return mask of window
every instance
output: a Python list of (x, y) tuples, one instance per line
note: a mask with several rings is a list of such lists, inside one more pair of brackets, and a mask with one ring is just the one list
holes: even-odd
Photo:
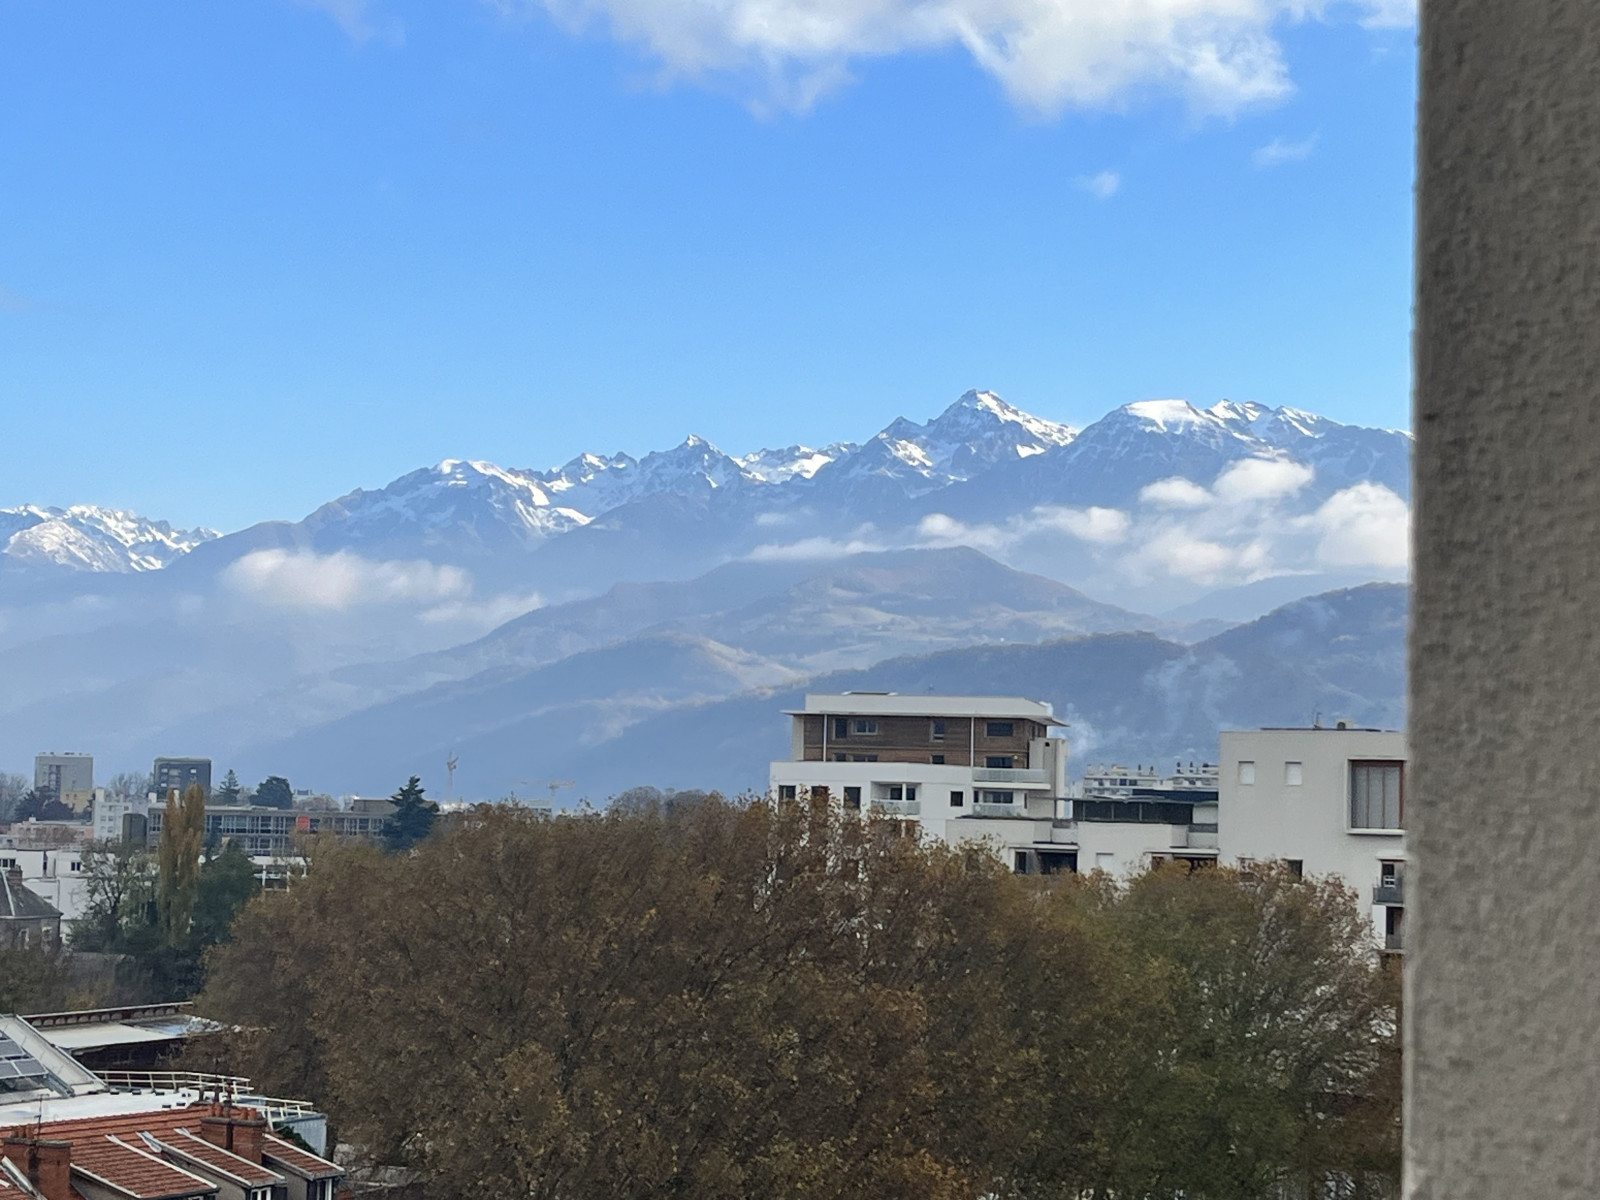
[(1393, 887), (1397, 885), (1400, 877), (1400, 863), (1396, 861), (1382, 861), (1380, 865), (1380, 884), (1385, 887)]
[(780, 800), (792, 800), (796, 799), (797, 792), (796, 785), (780, 785), (778, 791)]
[(849, 734), (849, 718), (835, 718), (833, 722), (833, 736), (837, 739), (847, 738)]
[(1028, 855), (1027, 851), (1017, 850), (1014, 856), (1014, 873), (1019, 874), (1028, 874)]
[(941, 742), (945, 740), (946, 734), (946, 721), (943, 719), (933, 719), (930, 724), (930, 740), (936, 742)]
[(1289, 786), (1301, 786), (1303, 782), (1303, 763), (1296, 761), (1286, 761), (1284, 765), (1284, 785)]
[(964, 792), (960, 790), (952, 790), (950, 793), (950, 803), (951, 807), (964, 807)]
[(934, 765), (944, 765), (946, 760), (944, 754), (934, 754), (930, 756), (930, 763)]
[(988, 721), (986, 727), (986, 736), (993, 738), (1011, 738), (1014, 734), (1014, 723), (1009, 721)]
[(902, 785), (888, 785), (887, 790), (887, 799), (894, 801), (898, 801), (904, 799)]
[(833, 761), (842, 763), (848, 761), (848, 755), (841, 752), (835, 752), (833, 756)]
[(69, 872), (81, 872), (81, 861), (71, 861), (69, 864)]
[(0, 858), (0, 870), (8, 870), (17, 867), (18, 863), (15, 858)]
[(851, 728), (854, 735), (875, 735), (879, 732), (878, 723), (875, 719), (856, 718), (852, 722)]
[(1255, 762), (1242, 760), (1238, 762), (1237, 772), (1238, 782), (1242, 785), (1253, 785), (1255, 781)]
[(985, 762), (986, 768), (997, 769), (1012, 769), (1014, 761), (1013, 756), (987, 756)]
[(846, 808), (855, 811), (859, 811), (861, 807), (861, 788), (857, 786), (847, 786), (843, 788), (844, 798), (844, 804)]
[(908, 801), (915, 801), (917, 797), (917, 789), (915, 785), (905, 785), (905, 799)]
[(1290, 873), (1297, 878), (1303, 878), (1304, 872), (1304, 864), (1303, 860), (1295, 859), (1287, 859), (1286, 865)]
[(1375, 829), (1398, 830), (1403, 828), (1403, 764), (1396, 761), (1352, 761), (1350, 771), (1350, 827), (1354, 829)]
[(982, 802), (989, 804), (1001, 804), (1008, 805), (1014, 803), (1014, 791), (983, 791), (982, 796)]
[(870, 763), (878, 761), (878, 755), (874, 754), (867, 754), (865, 755), (855, 755), (851, 756), (851, 761), (859, 763)]

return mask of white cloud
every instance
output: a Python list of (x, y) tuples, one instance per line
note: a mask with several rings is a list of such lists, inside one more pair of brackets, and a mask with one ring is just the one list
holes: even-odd
[(843, 540), (817, 536), (788, 543), (759, 545), (744, 557), (750, 561), (823, 561), (861, 553), (881, 551), (887, 548), (885, 545), (861, 539)]
[(1300, 141), (1289, 141), (1281, 137), (1276, 137), (1255, 151), (1253, 157), (1254, 164), (1258, 167), (1269, 167), (1308, 158), (1313, 151), (1318, 141), (1318, 136), (1314, 134)]
[(1169, 508), (1193, 508), (1204, 507), (1212, 502), (1211, 492), (1186, 478), (1172, 477), (1149, 484), (1140, 491), (1140, 503)]
[(1002, 524), (969, 525), (942, 513), (929, 514), (918, 523), (917, 534), (920, 544), (935, 547), (966, 546), (989, 553), (1003, 555), (1025, 540), (1052, 534), (1066, 534), (1076, 541), (1101, 546), (1114, 544), (1126, 538), (1130, 524), (1128, 515), (1120, 510), (1102, 507), (1072, 508), (1057, 506), (1039, 506), (1024, 515), (1011, 518)]
[(1084, 542), (1102, 545), (1116, 544), (1127, 537), (1131, 521), (1126, 513), (1117, 509), (1096, 506), (1084, 509), (1044, 506), (1033, 510), (1030, 532), (1042, 529), (1058, 529)]
[(471, 594), (471, 580), (462, 569), (419, 561), (373, 561), (342, 551), (329, 555), (273, 549), (251, 552), (228, 566), (223, 575), (224, 584), (233, 591), (273, 607), (340, 611), (369, 605), (398, 605), (431, 606), (462, 602)]
[[(484, 0), (511, 17), (543, 13), (573, 33), (598, 28), (621, 42), (639, 46), (660, 65), (664, 79), (730, 79), (760, 105), (802, 110), (849, 79), (851, 62), (873, 57), (961, 48), (998, 80), (1017, 105), (1043, 113), (1118, 106), (1137, 94), (1158, 91), (1179, 95), (1199, 114), (1227, 114), (1284, 97), (1292, 90), (1276, 29), (1283, 22), (1320, 18), (1336, 7), (1330, 0)], [(1367, 23), (1393, 24), (1404, 14), (1399, 0), (1356, 0), (1352, 10)], [(336, 14), (358, 0), (323, 0)]]
[(1226, 504), (1277, 499), (1294, 495), (1312, 481), (1315, 473), (1308, 466), (1284, 460), (1249, 458), (1230, 465), (1215, 480), (1211, 491)]
[(1092, 176), (1079, 178), (1078, 183), (1081, 188), (1100, 200), (1108, 199), (1119, 190), (1121, 182), (1120, 174), (1110, 170), (1104, 170)]
[(1377, 566), (1391, 568), (1404, 567), (1409, 561), (1410, 512), (1404, 501), (1388, 488), (1372, 483), (1361, 483), (1335, 494), (1320, 506), (1310, 520), (1320, 536), (1316, 549), (1317, 558), (1327, 566)]

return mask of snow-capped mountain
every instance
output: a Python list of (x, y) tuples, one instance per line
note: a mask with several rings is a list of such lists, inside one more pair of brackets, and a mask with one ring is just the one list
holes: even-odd
[[(907, 532), (932, 515), (992, 523), (1017, 518), (1041, 506), (1131, 506), (1149, 484), (1178, 477), (1205, 488), (1232, 463), (1254, 458), (1294, 462), (1310, 468), (1309, 504), (1359, 482), (1382, 484), (1402, 498), (1409, 494), (1410, 434), (1345, 425), (1302, 410), (1223, 401), (1204, 409), (1180, 399), (1130, 402), (1081, 430), (1029, 415), (990, 392), (973, 390), (923, 424), (901, 417), (866, 442), (764, 449), (734, 458), (698, 435), (671, 449), (644, 454), (585, 454), (550, 470), (520, 469), (456, 458), (402, 476), (382, 488), (350, 492), (292, 525), (259, 526), (227, 537), (203, 556), (209, 570), (259, 548), (277, 546), (375, 558), (485, 564), (498, 578), (528, 580), (548, 597), (591, 594), (621, 579), (684, 578), (781, 540), (857, 540), (853, 531), (870, 527), (874, 544), (917, 544)], [(96, 509), (23, 509), (0, 511), (0, 534), (9, 560), (86, 571), (146, 571), (164, 567), (215, 535)], [(544, 570), (518, 565), (536, 555)]]
[(60, 568), (78, 572), (121, 573), (155, 571), (171, 563), (202, 543), (219, 537), (218, 532), (204, 528), (189, 530), (175, 529), (165, 521), (151, 520), (128, 512), (86, 505), (67, 508), (25, 506), (0, 510), (0, 553), (10, 564), (31, 567)]
[(972, 390), (962, 396), (939, 416), (923, 424), (900, 417), (850, 455), (841, 456), (816, 473), (822, 482), (830, 484), (853, 478), (871, 477), (894, 480), (913, 495), (923, 494), (968, 479), (998, 465), (1022, 460), (1070, 444), (1077, 434), (1070, 427), (1034, 417), (1011, 406), (991, 392)]

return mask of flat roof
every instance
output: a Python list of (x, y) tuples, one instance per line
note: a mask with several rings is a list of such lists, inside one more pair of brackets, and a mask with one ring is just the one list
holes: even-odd
[(1050, 704), (1019, 697), (995, 696), (909, 695), (875, 692), (853, 692), (840, 694), (806, 694), (804, 708), (800, 710), (784, 710), (787, 715), (856, 715), (1005, 718), (1025, 719), (1053, 725), (1066, 724), (1055, 719)]

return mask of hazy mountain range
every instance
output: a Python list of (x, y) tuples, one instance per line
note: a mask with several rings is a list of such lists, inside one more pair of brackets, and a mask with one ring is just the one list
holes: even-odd
[[(869, 441), (728, 455), (699, 437), (645, 456), (589, 454), (544, 471), (453, 459), (327, 503), (299, 522), (269, 522), (222, 536), (94, 507), (0, 509), (0, 764), (16, 770), (39, 748), (92, 750), (110, 770), (162, 753), (208, 754), (249, 778), (273, 770), (330, 791), (387, 789), (412, 769), (434, 779), (451, 749), (461, 756), (460, 790), (490, 796), (558, 775), (597, 795), (618, 782), (746, 787), (752, 761), (730, 747), (767, 745), (753, 715), (730, 724), (729, 754), (695, 764), (656, 755), (648, 739), (697, 713), (773, 713), (809, 679), (924, 677), (939, 691), (996, 691), (976, 664), (1013, 664), (1005, 689), (1056, 700), (1061, 711), (1106, 687), (1127, 689), (1127, 721), (1081, 705), (1084, 745), (1127, 756), (1202, 755), (1218, 721), (1242, 721), (1255, 692), (1352, 716), (1399, 713), (1398, 589), (1360, 590), (1277, 613), (1309, 646), (1304, 675), (1250, 650), (1252, 634), (1226, 627), (1320, 590), (1404, 578), (1410, 436), (1257, 405), (1149, 401), (1126, 405), (1080, 431), (1031, 416), (984, 392), (969, 392), (927, 423), (898, 419)], [(1373, 640), (1364, 683), (1327, 673), (1339, 647)], [(1105, 681), (1081, 679), (1074, 664), (1120, 659)], [(1231, 662), (1242, 672), (1238, 689), (1216, 691)], [(1257, 686), (1243, 664), (1271, 671)]]

